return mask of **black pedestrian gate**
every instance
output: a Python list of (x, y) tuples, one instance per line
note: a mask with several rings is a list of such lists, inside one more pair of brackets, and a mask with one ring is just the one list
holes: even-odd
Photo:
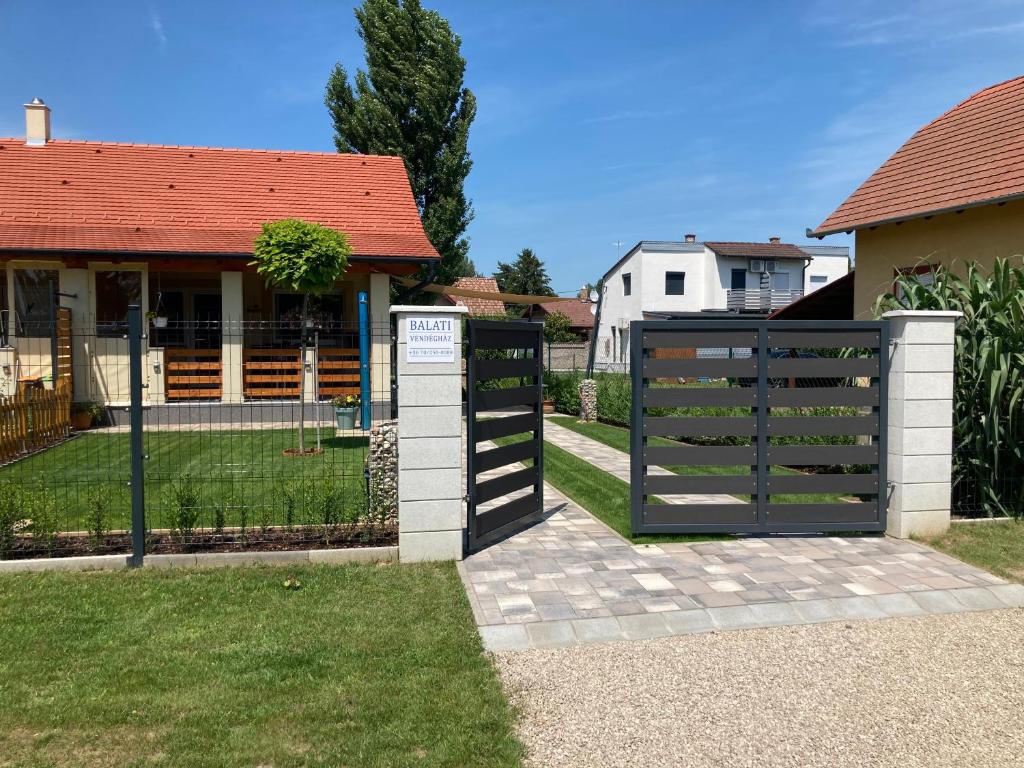
[(888, 327), (887, 322), (723, 320), (639, 321), (631, 324), (632, 419), (631, 436), (632, 529), (634, 533), (884, 531), (886, 519), (886, 442)]
[[(473, 550), (539, 518), (543, 509), (543, 432), (542, 322), (471, 320), (467, 320), (466, 378), (467, 430), (467, 550)], [(496, 441), (500, 444), (482, 451), (478, 450), (485, 441)]]

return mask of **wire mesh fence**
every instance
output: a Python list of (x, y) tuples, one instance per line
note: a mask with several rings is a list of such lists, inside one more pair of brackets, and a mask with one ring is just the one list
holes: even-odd
[[(141, 490), (146, 553), (356, 546), (389, 543), (397, 538), (395, 499), (377, 491), (373, 476), (398, 470), (373, 464), (388, 461), (387, 452), (371, 451), (371, 442), (387, 431), (393, 407), (391, 324), (332, 323), (327, 327), (296, 321), (202, 321), (155, 325), (139, 320), (142, 331), (133, 345), (128, 323), (97, 323), (87, 318), (68, 318), (18, 329), (0, 364), (0, 558), (131, 552), (132, 494)], [(131, 369), (134, 363), (142, 378), (133, 404)], [(141, 465), (133, 478), (133, 460)]]

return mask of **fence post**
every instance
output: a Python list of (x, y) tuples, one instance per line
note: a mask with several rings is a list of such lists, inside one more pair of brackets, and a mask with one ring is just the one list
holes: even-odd
[(952, 430), (955, 323), (961, 313), (948, 311), (901, 311), (883, 314), (890, 326), (890, 361), (888, 391), (888, 436), (887, 457), (888, 497), (887, 534), (897, 537), (940, 534), (949, 528), (951, 513)]
[(368, 291), (358, 291), (359, 348), (360, 372), (360, 390), (361, 424), (363, 431), (369, 431), (371, 424), (371, 401), (369, 339), (369, 322)]
[(141, 307), (137, 305), (129, 305), (128, 311), (129, 371), (130, 397), (130, 438), (132, 541), (132, 553), (129, 564), (133, 567), (143, 566), (145, 548), (144, 477), (142, 390), (142, 328)]
[[(463, 483), (465, 456), (462, 445), (462, 372), (461, 315), (467, 312), (466, 307), (393, 306), (398, 325), (397, 364), (400, 396), (398, 412), (399, 520), (399, 556), (402, 561), (461, 560), (463, 554), (465, 509)], [(409, 327), (413, 320), (429, 329), (419, 333), (420, 341), (410, 352)]]

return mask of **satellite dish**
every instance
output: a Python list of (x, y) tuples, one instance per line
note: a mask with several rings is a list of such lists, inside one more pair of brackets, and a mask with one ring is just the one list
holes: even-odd
[(597, 307), (596, 303), (592, 303), (590, 307), (590, 312), (592, 315), (596, 315), (597, 311)]
[(597, 302), (599, 298), (599, 295), (596, 289), (592, 289), (589, 294), (590, 302)]

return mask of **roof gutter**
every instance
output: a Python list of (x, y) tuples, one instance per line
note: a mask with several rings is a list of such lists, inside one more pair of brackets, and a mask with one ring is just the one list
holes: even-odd
[(827, 236), (842, 233), (849, 234), (857, 230), (893, 224), (897, 224), (910, 220), (930, 218), (934, 216), (957, 212), (989, 205), (1002, 205), (1006, 203), (1024, 198), (1024, 191), (968, 203), (964, 203), (926, 211), (867, 222), (854, 224), (835, 228), (814, 230), (806, 227), (805, 236), (809, 238), (822, 239)]

